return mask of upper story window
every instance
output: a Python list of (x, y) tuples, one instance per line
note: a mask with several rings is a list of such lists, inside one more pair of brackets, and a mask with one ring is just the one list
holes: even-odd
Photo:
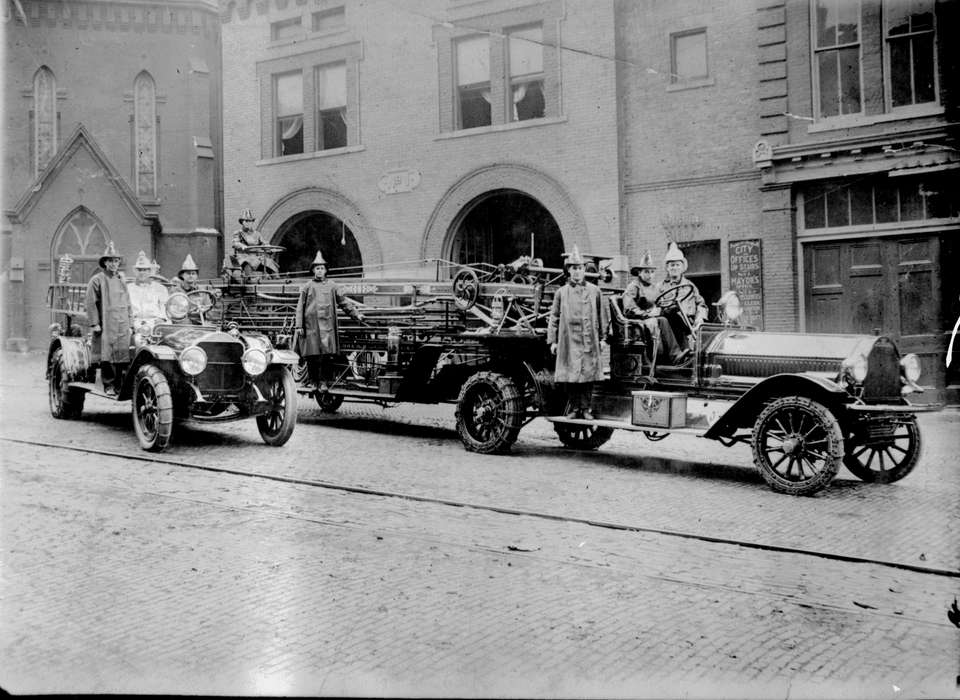
[[(880, 114), (918, 105), (938, 103), (936, 40), (937, 27), (935, 0), (887, 0), (865, 3), (848, 0), (812, 0), (814, 101), (817, 119), (824, 119), (863, 114)], [(873, 85), (883, 85), (883, 89), (871, 89)]]
[(818, 84), (818, 113), (821, 118), (861, 112), (860, 53), (860, 3), (847, 0), (814, 0), (815, 4), (815, 73)]
[(699, 81), (707, 79), (709, 75), (707, 59), (707, 40), (706, 28), (671, 34), (671, 83), (677, 84), (692, 81)]
[(303, 126), (303, 80), (301, 71), (296, 71), (274, 76), (274, 98), (276, 119), (275, 138), (275, 156), (283, 156), (304, 153)]
[(311, 16), (312, 20), (312, 31), (317, 32), (324, 32), (342, 28), (345, 26), (345, 8), (340, 6), (321, 11), (313, 12)]
[(464, 129), (490, 125), (492, 121), (491, 116), (490, 58), (490, 39), (485, 35), (462, 38), (456, 42), (457, 124), (459, 128)]
[(144, 71), (137, 76), (134, 82), (134, 168), (135, 187), (138, 197), (152, 199), (156, 199), (157, 171), (157, 137), (156, 90), (155, 83), (150, 74)]
[(39, 174), (51, 160), (57, 151), (57, 128), (56, 85), (54, 75), (48, 67), (43, 66), (34, 75), (33, 96), (34, 126), (34, 164), (35, 174)]
[(315, 67), (316, 115), (316, 131), (315, 150), (324, 150), (344, 147), (348, 144), (347, 129), (346, 62), (341, 62), (334, 64)]
[(511, 120), (518, 121), (543, 117), (545, 107), (544, 94), (543, 45), (543, 31), (540, 25), (508, 30), (509, 69), (511, 105), (510, 116)]
[(291, 17), (291, 18), (274, 22), (270, 24), (271, 40), (275, 41), (293, 38), (303, 35), (301, 16)]
[(932, 0), (915, 0), (908, 2), (900, 1), (886, 3), (886, 39), (889, 68), (889, 98), (892, 108), (936, 101), (935, 23)]

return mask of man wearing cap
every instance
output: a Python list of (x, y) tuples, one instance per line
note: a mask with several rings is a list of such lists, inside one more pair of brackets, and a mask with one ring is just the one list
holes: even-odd
[(319, 250), (310, 266), (314, 277), (301, 288), (295, 316), (295, 330), (300, 339), (297, 350), (306, 361), (308, 374), (307, 385), (327, 390), (324, 368), (339, 352), (339, 346), (336, 307), (338, 306), (354, 320), (362, 322), (363, 316), (357, 309), (354, 302), (346, 297), (336, 283), (326, 278), (327, 266), (322, 254)]
[(140, 251), (134, 266), (135, 276), (134, 282), (128, 284), (128, 291), (130, 299), (134, 329), (140, 329), (143, 325), (151, 329), (156, 322), (167, 319), (165, 306), (168, 296), (168, 290), (153, 278), (154, 267), (144, 252)]
[[(172, 280), (172, 292), (179, 292), (186, 294), (197, 291), (208, 291), (215, 297), (220, 295), (219, 290), (213, 290), (204, 285), (199, 284), (199, 269), (191, 255), (187, 253), (176, 278)], [(195, 325), (201, 325), (201, 319), (199, 310), (195, 308), (188, 313), (188, 320)], [(205, 316), (207, 322), (213, 321), (215, 310)]]
[(103, 388), (107, 394), (115, 395), (119, 392), (123, 371), (130, 358), (131, 324), (131, 305), (127, 287), (119, 270), (121, 258), (111, 240), (99, 260), (100, 269), (89, 281), (86, 291), (85, 306), (91, 332), (91, 361), (99, 364)]
[(256, 252), (246, 252), (250, 246), (262, 246), (268, 244), (263, 238), (260, 232), (253, 228), (255, 218), (251, 209), (245, 207), (240, 214), (239, 221), (242, 227), (233, 233), (232, 246), (237, 264), (242, 270), (243, 276), (247, 277), (252, 273), (264, 267), (272, 274), (279, 274), (279, 268), (276, 262), (271, 256)]
[(636, 278), (629, 283), (622, 295), (624, 314), (629, 318), (640, 319), (651, 351), (650, 357), (654, 361), (661, 347), (664, 355), (674, 365), (682, 364), (689, 355), (689, 350), (680, 347), (669, 321), (661, 315), (661, 310), (655, 302), (660, 292), (659, 288), (653, 281), (657, 266), (653, 261), (651, 253), (647, 250), (642, 257), (639, 265), (630, 269), (631, 273)]
[(569, 276), (568, 283), (557, 290), (548, 319), (547, 341), (552, 353), (556, 354), (555, 381), (566, 384), (569, 399), (566, 417), (593, 420), (592, 399), (593, 383), (604, 379), (601, 354), (610, 324), (609, 311), (598, 287), (585, 280), (584, 261), (575, 245), (572, 253), (566, 256), (564, 267)]
[[(664, 259), (667, 277), (658, 287), (658, 295), (686, 284), (692, 287), (692, 291), (688, 296), (686, 290), (680, 290), (677, 294), (678, 298), (686, 296), (679, 304), (679, 309), (675, 304), (672, 310), (667, 310), (666, 315), (677, 338), (684, 338), (690, 331), (690, 327), (695, 332), (706, 320), (708, 313), (708, 308), (697, 287), (683, 275), (687, 268), (687, 261), (684, 255), (675, 242), (671, 241)], [(689, 322), (689, 326), (677, 315), (682, 312)]]

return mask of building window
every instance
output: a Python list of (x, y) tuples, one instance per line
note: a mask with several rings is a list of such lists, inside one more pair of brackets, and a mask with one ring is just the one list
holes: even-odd
[(721, 263), (720, 240), (680, 242), (678, 246), (684, 253), (688, 264), (684, 276), (695, 285), (708, 306), (708, 320), (712, 322), (717, 321), (717, 308), (714, 304), (718, 301), (721, 295)]
[(301, 70), (275, 76), (274, 80), (275, 90), (274, 96), (276, 120), (276, 150), (275, 155), (282, 156), (304, 153), (303, 132), (303, 83)]
[(139, 198), (156, 199), (156, 152), (156, 90), (154, 81), (148, 72), (141, 72), (134, 81), (134, 135), (135, 189)]
[(57, 121), (56, 98), (56, 83), (52, 71), (44, 65), (36, 73), (34, 77), (33, 93), (34, 111), (34, 158), (35, 174), (38, 175), (46, 166), (57, 152)]
[(680, 83), (705, 79), (709, 77), (707, 58), (706, 29), (699, 29), (671, 35), (671, 83)]
[(456, 60), (458, 123), (458, 128), (465, 129), (491, 125), (490, 52), (490, 42), (487, 35), (463, 38), (456, 42)]
[(815, 72), (817, 87), (818, 114), (820, 118), (860, 113), (862, 109), (861, 98), (860, 65), (860, 3), (847, 0), (814, 0), (815, 4), (815, 62)]
[(935, 21), (933, 0), (891, 1), (885, 2), (886, 28), (886, 38), (889, 79), (889, 99), (892, 108), (936, 101)]
[(316, 150), (324, 150), (348, 146), (347, 129), (346, 64), (342, 63), (316, 67), (315, 72), (316, 114)]
[(518, 28), (508, 31), (508, 41), (510, 88), (510, 120), (521, 121), (529, 119), (541, 118), (545, 115), (543, 56), (543, 26), (537, 25), (532, 27)]
[(276, 22), (270, 23), (271, 40), (275, 41), (295, 38), (303, 35), (301, 17), (298, 16)]
[(325, 10), (312, 13), (312, 31), (317, 32), (326, 32), (345, 27), (345, 8), (341, 6)]

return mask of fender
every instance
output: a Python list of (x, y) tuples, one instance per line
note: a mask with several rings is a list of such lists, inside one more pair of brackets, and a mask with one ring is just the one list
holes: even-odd
[(51, 341), (48, 351), (46, 367), (47, 367), (46, 376), (49, 377), (50, 358), (57, 349), (61, 349), (64, 367), (69, 377), (76, 377), (87, 370), (91, 366), (90, 348), (84, 337), (78, 337), (58, 336)]
[(274, 349), (268, 353), (268, 363), (271, 364), (297, 365), (299, 362), (299, 355), (295, 352), (290, 350)]
[(813, 374), (791, 374), (785, 373), (771, 376), (753, 387), (738, 399), (708, 430), (703, 437), (715, 439), (719, 437), (732, 435), (738, 428), (751, 426), (769, 399), (784, 396), (803, 396), (819, 401), (829, 408), (838, 404), (846, 403), (852, 399), (843, 388), (829, 379)]

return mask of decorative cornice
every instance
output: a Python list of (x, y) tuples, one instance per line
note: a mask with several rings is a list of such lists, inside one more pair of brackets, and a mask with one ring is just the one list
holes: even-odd
[(754, 170), (747, 170), (700, 177), (682, 178), (641, 183), (632, 183), (624, 186), (624, 193), (629, 194), (643, 192), (720, 184), (734, 182), (754, 180), (758, 179), (758, 173)]
[(24, 13), (11, 7), (11, 3), (7, 0), (3, 4), (4, 9), (3, 20), (21, 26), (44, 28), (59, 27), (119, 32), (183, 34), (192, 33), (207, 36), (215, 35), (219, 31), (217, 2), (210, 0), (73, 0), (66, 2), (59, 0), (19, 0)]

